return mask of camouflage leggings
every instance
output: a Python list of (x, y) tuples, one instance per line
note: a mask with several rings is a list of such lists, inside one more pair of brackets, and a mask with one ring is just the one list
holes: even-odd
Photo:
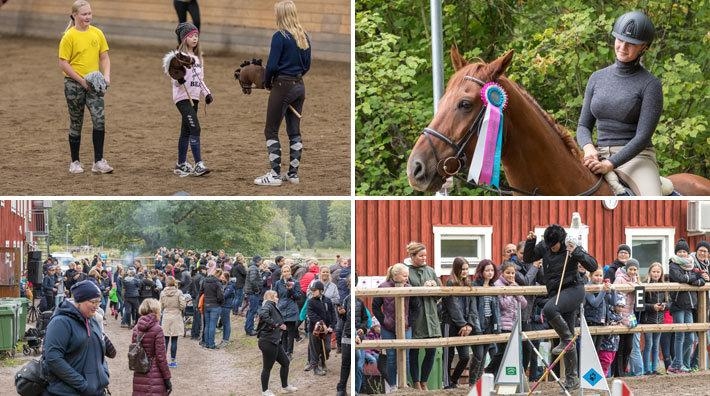
[(70, 121), (69, 132), (69, 137), (79, 137), (83, 126), (84, 114), (84, 107), (88, 108), (91, 116), (94, 130), (104, 131), (105, 127), (104, 98), (96, 93), (85, 89), (76, 81), (68, 77), (64, 79), (65, 95), (67, 102)]

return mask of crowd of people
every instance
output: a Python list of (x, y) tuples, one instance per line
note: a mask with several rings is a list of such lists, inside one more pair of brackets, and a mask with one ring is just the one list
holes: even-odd
[[(578, 357), (579, 343), (572, 342), (575, 326), (580, 326), (580, 306), (584, 303), (584, 315), (589, 326), (624, 326), (632, 328), (639, 324), (692, 323), (698, 321), (697, 292), (646, 291), (643, 312), (634, 312), (635, 296), (633, 292), (619, 292), (614, 285), (672, 282), (702, 287), (708, 280), (710, 242), (700, 240), (693, 253), (684, 238), (678, 241), (668, 264), (668, 275), (660, 262), (640, 262), (631, 256), (632, 250), (628, 245), (619, 244), (614, 262), (601, 265), (558, 225), (552, 225), (545, 230), (543, 241), (538, 242), (535, 234), (531, 231), (525, 240), (505, 245), (500, 265), (489, 259), (482, 259), (470, 273), (472, 266), (464, 257), (455, 257), (451, 271), (445, 281), (447, 286), (470, 286), (489, 289), (490, 293), (474, 296), (404, 297), (405, 339), (418, 339), (504, 333), (512, 331), (520, 309), (522, 331), (554, 329), (561, 340), (551, 352), (553, 359), (564, 352), (565, 373), (564, 384), (568, 390), (579, 388)], [(685, 373), (699, 370), (697, 334), (692, 332), (637, 332), (628, 334), (612, 334), (593, 337), (602, 368), (608, 377)], [(406, 361), (410, 383), (398, 385), (395, 349), (360, 349), (356, 351), (355, 385), (357, 393), (362, 390), (364, 364), (377, 364), (384, 379), (385, 394), (407, 386), (427, 391), (436, 348), (425, 348), (423, 359), (418, 348), (409, 350)], [(503, 343), (467, 345), (443, 348), (443, 379), (439, 385), (445, 388), (457, 388), (464, 372), (468, 370), (468, 384), (473, 385), (484, 372), (497, 374), (505, 348)], [(379, 284), (380, 288), (411, 286), (442, 286), (442, 281), (427, 263), (426, 247), (417, 241), (406, 246), (407, 259), (388, 268), (385, 281)], [(396, 339), (395, 299), (391, 297), (374, 297), (372, 303), (372, 319), (366, 314), (362, 320), (354, 319), (361, 339)], [(523, 342), (522, 367), (529, 381), (538, 381), (544, 372), (532, 348), (540, 349), (540, 340)], [(530, 286), (546, 285), (547, 295), (525, 296), (500, 295), (494, 288), (502, 286)], [(641, 266), (649, 271), (643, 283), (639, 274)], [(593, 290), (585, 292), (585, 285), (598, 285)]]
[[(139, 258), (126, 267), (119, 265), (111, 272), (97, 254), (92, 261), (85, 259), (72, 263), (64, 273), (50, 256), (45, 263), (40, 310), (54, 310), (54, 316), (64, 316), (89, 329), (96, 325), (97, 345), (85, 340), (83, 347), (72, 353), (78, 340), (47, 337), (50, 343), (57, 338), (56, 345), (45, 346), (45, 352), (62, 351), (62, 356), (52, 356), (74, 367), (82, 367), (87, 358), (98, 360), (109, 341), (102, 329), (111, 316), (122, 328), (131, 329), (131, 342), (142, 344), (151, 362), (150, 370), (145, 373), (134, 372), (133, 394), (168, 394), (172, 389), (170, 370), (178, 367), (178, 339), (187, 334), (186, 323), (191, 323), (190, 337), (207, 351), (223, 348), (233, 342), (232, 319), (238, 315), (245, 316), (244, 337), (256, 336), (263, 359), (261, 378), (262, 395), (274, 395), (269, 388), (270, 372), (275, 362), (280, 363), (281, 393), (291, 393), (298, 389), (288, 381), (291, 360), (297, 359), (305, 362), (305, 370), (319, 376), (325, 376), (332, 346), (342, 358), (341, 381), (331, 386), (344, 396), (350, 368), (349, 349), (352, 344), (348, 322), (351, 315), (349, 302), (351, 269), (349, 259), (337, 256), (334, 265), (320, 265), (316, 259), (308, 259), (301, 263), (291, 258), (276, 256), (273, 262), (254, 255), (247, 266), (245, 256), (237, 252), (232, 258), (222, 250), (216, 253), (210, 250), (200, 253), (191, 250), (159, 248), (149, 269)], [(82, 394), (100, 394), (109, 383), (101, 377), (87, 392), (79, 380), (68, 382), (59, 370), (65, 369), (64, 364), (49, 360), (50, 381), (60, 388), (69, 387)], [(308, 343), (307, 356), (295, 356), (294, 345), (297, 341)], [(60, 321), (51, 320), (48, 334), (55, 332)], [(102, 357), (97, 366), (109, 370)], [(216, 339), (221, 329), (221, 340)]]

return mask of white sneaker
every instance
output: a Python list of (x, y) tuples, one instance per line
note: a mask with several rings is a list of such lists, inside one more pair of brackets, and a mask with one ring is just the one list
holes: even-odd
[(274, 175), (272, 171), (268, 171), (265, 175), (258, 177), (254, 179), (254, 183), (258, 185), (273, 186), (282, 186), (282, 180), (278, 175)]
[(292, 393), (298, 391), (298, 388), (292, 385), (288, 385), (287, 387), (283, 387), (282, 389), (282, 393)]
[(75, 174), (83, 173), (85, 171), (84, 170), (80, 162), (78, 161), (74, 161), (70, 163), (69, 170), (70, 173)]
[(185, 177), (188, 176), (193, 173), (194, 169), (192, 165), (187, 162), (185, 162), (181, 164), (176, 164), (174, 170), (174, 174), (175, 174), (181, 177)]
[(201, 162), (196, 163), (193, 171), (193, 175), (196, 176), (202, 176), (208, 174), (211, 170), (205, 166), (203, 161), (199, 161)]
[(92, 172), (97, 173), (103, 173), (101, 174), (109, 173), (113, 172), (114, 169), (109, 165), (105, 159), (101, 159), (100, 161), (94, 163), (92, 167)]
[(271, 390), (267, 389), (267, 390), (262, 392), (262, 396), (275, 396), (275, 395)]

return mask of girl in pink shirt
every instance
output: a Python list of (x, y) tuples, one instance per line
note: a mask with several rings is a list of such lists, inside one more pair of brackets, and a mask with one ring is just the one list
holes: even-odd
[[(184, 22), (179, 24), (175, 32), (180, 42), (176, 51), (173, 51), (166, 56), (166, 61), (164, 65), (167, 71), (167, 62), (178, 53), (183, 56), (191, 57), (192, 65), (186, 68), (185, 78), (172, 79), (172, 88), (173, 100), (181, 115), (182, 121), (180, 136), (178, 142), (178, 158), (173, 172), (180, 177), (192, 175), (201, 176), (210, 172), (201, 159), (200, 126), (197, 113), (200, 96), (204, 96), (206, 105), (212, 104), (213, 99), (211, 93), (204, 82), (203, 58), (199, 45), (199, 30), (191, 23)], [(195, 163), (194, 168), (187, 160), (188, 147), (191, 149)]]

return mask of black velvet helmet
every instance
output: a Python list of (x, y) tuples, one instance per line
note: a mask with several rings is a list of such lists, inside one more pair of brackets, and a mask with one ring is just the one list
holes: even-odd
[(655, 36), (655, 28), (649, 17), (641, 11), (631, 11), (620, 16), (616, 20), (613, 26), (612, 35), (617, 39), (634, 44), (646, 44), (650, 46)]
[(566, 232), (563, 227), (557, 224), (553, 224), (546, 228), (543, 236), (545, 244), (549, 247), (554, 245), (559, 242), (559, 243), (564, 244), (566, 236)]

